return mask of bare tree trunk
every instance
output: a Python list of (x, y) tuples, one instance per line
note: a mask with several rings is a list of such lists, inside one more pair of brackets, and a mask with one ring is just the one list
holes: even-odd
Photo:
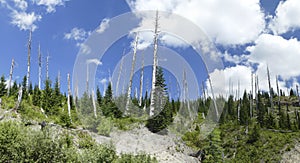
[(156, 91), (155, 85), (156, 81), (156, 71), (158, 64), (157, 56), (158, 44), (158, 11), (156, 11), (155, 25), (154, 42), (154, 48), (153, 59), (153, 63), (152, 80), (152, 84), (151, 97), (150, 110), (149, 115), (150, 117), (154, 115), (154, 111), (155, 109), (154, 107), (155, 103), (155, 99), (154, 95), (156, 94), (155, 90)]
[(95, 94), (93, 89), (92, 91), (92, 100), (94, 111), (94, 115), (96, 119), (97, 117), (97, 112), (95, 100)]
[(144, 55), (143, 53), (142, 60), (142, 66), (140, 78), (140, 85), (139, 100), (139, 106), (142, 106), (142, 100), (143, 94), (142, 96), (143, 92), (143, 85), (144, 71)]
[(129, 108), (131, 97), (132, 82), (134, 73), (134, 70), (137, 50), (138, 40), (138, 34), (136, 34), (135, 41), (133, 56), (131, 70), (130, 74), (129, 87), (128, 85), (127, 99), (125, 109), (125, 114), (128, 114)]
[(40, 91), (41, 89), (41, 82), (42, 78), (41, 80), (42, 76), (42, 59), (40, 47), (40, 43), (39, 45), (38, 52), (38, 60), (39, 70), (39, 74), (38, 79), (39, 77), (38, 85)]
[(122, 72), (124, 59), (125, 54), (125, 50), (124, 48), (123, 53), (120, 65), (120, 71), (119, 72), (117, 81), (116, 86), (116, 91), (115, 95), (118, 95), (119, 91), (119, 85)]
[(211, 89), (212, 96), (215, 110), (217, 118), (219, 117), (219, 114), (217, 106), (215, 97), (212, 84), (209, 74), (208, 77)]
[(68, 72), (67, 76), (68, 84), (68, 100), (67, 98), (68, 102), (68, 113), (70, 120), (71, 124), (72, 123), (71, 112), (71, 88), (70, 79), (70, 75)]
[(12, 61), (11, 66), (9, 79), (8, 86), (7, 96), (11, 95), (10, 94), (11, 85), (13, 73), (14, 65), (14, 59), (12, 59)]
[(28, 47), (28, 55), (27, 70), (27, 77), (26, 84), (26, 88), (27, 92), (29, 90), (30, 76), (30, 65), (31, 55), (30, 57), (31, 53), (31, 40), (32, 42), (31, 38), (32, 36), (32, 32), (31, 30), (29, 34)]
[(18, 110), (19, 107), (21, 103), (22, 99), (23, 92), (23, 88), (22, 85), (19, 89), (18, 93), (18, 97), (17, 102), (15, 107), (15, 111)]
[(256, 110), (258, 110), (258, 94), (259, 90), (258, 81), (258, 77), (259, 76), (255, 75), (255, 87), (256, 101)]
[(278, 76), (276, 76), (276, 83), (277, 87), (278, 101), (278, 107), (280, 111), (280, 96), (281, 96), (279, 87), (278, 82)]
[(46, 58), (46, 80), (49, 80), (49, 53)]
[(273, 103), (273, 96), (271, 84), (270, 79), (270, 75), (268, 66), (267, 67), (268, 82), (269, 88), (270, 97), (271, 111), (272, 113), (274, 108)]

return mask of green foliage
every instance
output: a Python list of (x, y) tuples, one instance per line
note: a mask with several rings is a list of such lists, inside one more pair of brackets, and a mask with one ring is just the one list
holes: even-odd
[(116, 160), (116, 163), (157, 163), (159, 162), (155, 159), (157, 158), (152, 158), (148, 155), (144, 154), (135, 155), (129, 154), (122, 154), (120, 158)]
[(73, 156), (76, 155), (76, 151), (72, 148), (68, 148), (63, 144), (67, 143), (62, 139), (58, 137), (56, 139), (53, 134), (46, 132), (37, 131), (27, 128), (24, 126), (15, 122), (9, 121), (0, 123), (0, 162), (47, 162), (50, 160), (54, 162), (69, 162), (76, 161), (76, 157)]
[(42, 94), (37, 85), (36, 84), (33, 91), (32, 102), (34, 106), (41, 106), (41, 96)]
[(98, 132), (98, 134), (106, 136), (110, 136), (109, 135), (113, 128), (113, 123), (112, 118), (108, 117), (108, 118), (103, 117), (102, 119), (101, 117), (100, 123), (97, 128)]
[[(162, 98), (166, 98), (166, 103), (162, 110), (155, 116), (147, 120), (146, 125), (147, 128), (152, 132), (156, 133), (163, 130), (164, 129), (172, 123), (173, 119), (173, 110), (175, 110), (170, 103), (168, 97), (166, 97), (166, 90), (167, 90), (164, 77), (163, 75), (163, 71), (161, 67), (158, 67), (156, 74), (156, 80), (155, 84), (156, 88), (156, 91), (161, 92), (158, 94), (162, 94), (161, 97), (158, 98), (160, 99), (154, 98), (158, 101), (154, 101), (154, 103), (161, 103)], [(154, 108), (157, 109), (159, 108)]]
[(113, 147), (106, 145), (95, 145), (90, 148), (84, 149), (80, 158), (80, 162), (85, 162), (100, 163), (108, 163), (112, 162), (118, 158), (114, 149), (113, 148)]
[(5, 81), (6, 82), (4, 75), (2, 75), (0, 79), (0, 97), (4, 96), (4, 94), (5, 96), (7, 92), (6, 87)]

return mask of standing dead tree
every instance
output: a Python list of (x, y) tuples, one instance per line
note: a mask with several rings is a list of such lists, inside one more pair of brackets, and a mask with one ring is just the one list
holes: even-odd
[(267, 69), (268, 81), (269, 88), (270, 100), (271, 107), (271, 111), (272, 113), (274, 108), (273, 103), (273, 93), (270, 80), (270, 75), (268, 66), (267, 65)]
[(32, 31), (31, 30), (29, 34), (28, 45), (28, 52), (27, 67), (27, 77), (26, 84), (26, 88), (27, 92), (29, 90), (30, 76), (30, 65), (31, 61), (30, 63), (31, 57), (31, 44), (32, 40), (31, 39), (32, 35)]
[(46, 80), (49, 80), (49, 57), (50, 59), (49, 53), (46, 58)]
[(142, 65), (140, 77), (140, 85), (139, 100), (139, 106), (142, 106), (142, 100), (143, 94), (142, 96), (143, 90), (143, 86), (144, 72), (144, 54), (143, 52), (142, 59)]
[(276, 76), (276, 83), (277, 87), (278, 101), (278, 106), (280, 112), (280, 97), (281, 95), (278, 83), (278, 76)]
[(133, 80), (134, 71), (136, 59), (137, 48), (138, 42), (138, 34), (136, 34), (134, 46), (133, 55), (131, 70), (130, 75), (129, 84), (127, 94), (127, 99), (125, 109), (125, 114), (128, 114), (129, 108), (131, 97), (132, 84)]
[(39, 67), (38, 72), (39, 70), (38, 74), (39, 72), (38, 77), (38, 85), (40, 91), (41, 89), (41, 82), (42, 78), (41, 80), (42, 76), (42, 59), (40, 45), (39, 43), (38, 52), (38, 65)]
[(158, 28), (158, 11), (156, 11), (155, 25), (154, 36), (154, 46), (153, 59), (153, 63), (152, 80), (152, 86), (151, 95), (150, 110), (149, 115), (150, 117), (154, 115), (155, 105), (155, 99), (154, 95), (156, 94), (156, 90), (155, 86), (156, 80), (156, 72), (158, 64), (157, 54), (158, 48), (158, 37), (159, 33)]
[(7, 96), (9, 96), (10, 95), (10, 91), (12, 80), (14, 65), (14, 59), (12, 59), (12, 61), (10, 71), (9, 80), (8, 85)]
[(71, 88), (70, 79), (70, 75), (68, 72), (67, 76), (68, 84), (68, 95), (67, 99), (68, 105), (68, 113), (70, 120), (71, 124), (72, 123), (71, 112)]

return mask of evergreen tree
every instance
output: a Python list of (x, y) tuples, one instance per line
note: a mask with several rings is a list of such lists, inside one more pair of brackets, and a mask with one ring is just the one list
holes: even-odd
[(110, 82), (105, 92), (104, 101), (105, 104), (113, 102), (112, 101), (112, 97), (113, 93), (112, 92), (112, 87)]
[(257, 119), (259, 124), (260, 124), (261, 127), (264, 127), (265, 124), (264, 117), (265, 119), (266, 109), (261, 96), (263, 96), (259, 93), (261, 92), (258, 92), (258, 115)]
[(4, 94), (5, 96), (7, 92), (6, 87), (5, 81), (6, 82), (4, 75), (2, 75), (0, 81), (0, 97), (4, 96)]
[(251, 128), (249, 136), (247, 143), (248, 143), (252, 144), (258, 140), (259, 140), (260, 134), (260, 128), (258, 124), (254, 124), (254, 126), (255, 127)]
[(32, 102), (34, 106), (41, 106), (41, 91), (40, 91), (38, 86), (36, 84), (33, 91)]
[(27, 78), (28, 77), (24, 76), (22, 82), (22, 99), (27, 99), (28, 97), (28, 93), (26, 88)]
[(97, 85), (96, 93), (97, 99), (97, 103), (98, 101), (99, 106), (102, 106), (102, 96), (99, 88)]
[(28, 90), (28, 93), (31, 94), (33, 93), (33, 87), (31, 82), (30, 82)]
[[(169, 101), (169, 98), (166, 97), (166, 89), (167, 90), (164, 77), (162, 68), (160, 67), (158, 67), (156, 77), (156, 82), (155, 84), (156, 88), (161, 88), (158, 90), (161, 90), (161, 95), (158, 95), (162, 98), (166, 98), (166, 103), (162, 110), (154, 117), (151, 117), (151, 118), (147, 120), (146, 127), (152, 132), (156, 133), (166, 128), (173, 120), (172, 108)], [(161, 99), (158, 101), (154, 101), (157, 102), (162, 102)], [(164, 95), (165, 97), (163, 97)]]
[[(53, 99), (54, 103), (55, 108), (56, 107), (62, 107), (62, 96), (63, 96), (60, 91), (58, 78), (57, 77), (54, 85)], [(66, 99), (66, 96), (65, 97)]]
[(10, 90), (10, 96), (14, 96), (16, 99), (18, 95), (18, 89), (19, 89), (18, 85), (16, 81), (15, 80)]
[(55, 100), (54, 95), (53, 91), (54, 92), (51, 87), (51, 82), (48, 78), (45, 82), (45, 87), (42, 94), (42, 99), (41, 103), (42, 107), (45, 111), (46, 113), (50, 115), (54, 115), (58, 113), (59, 110), (58, 107), (55, 106)]
[(120, 118), (122, 115), (122, 113), (112, 100), (112, 89), (111, 84), (110, 82), (105, 92), (105, 94), (102, 107), (101, 107), (103, 115), (107, 117), (111, 117)]
[(292, 88), (290, 90), (290, 94), (291, 98), (293, 96), (295, 96), (295, 94)]
[(247, 95), (247, 92), (245, 91), (243, 96), (241, 108), (240, 113), (240, 122), (242, 125), (246, 125), (248, 123), (250, 115), (249, 116), (250, 112), (250, 102)]
[(276, 123), (275, 123), (273, 114), (271, 113), (269, 113), (266, 120), (266, 127), (270, 129), (274, 129), (276, 127)]

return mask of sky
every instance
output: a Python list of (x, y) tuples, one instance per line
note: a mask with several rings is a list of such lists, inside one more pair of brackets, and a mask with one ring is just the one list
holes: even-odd
[[(189, 86), (189, 93), (200, 95), (202, 82), (208, 85), (207, 75), (211, 77), (213, 87), (216, 94), (226, 94), (230, 91), (228, 86), (232, 85), (232, 90), (236, 90), (240, 82), (240, 95), (244, 89), (251, 90), (251, 72), (259, 77), (259, 88), (268, 91), (267, 72), (269, 66), (272, 87), (276, 88), (276, 76), (279, 75), (279, 86), (284, 91), (297, 86), (300, 80), (299, 60), (300, 56), (300, 0), (244, 0), (191, 0), (187, 1), (177, 0), (91, 0), (87, 1), (81, 0), (0, 0), (0, 73), (8, 78), (12, 57), (16, 62), (13, 79), (20, 82), (26, 73), (27, 67), (27, 42), (30, 28), (32, 32), (32, 58), (31, 79), (32, 83), (37, 84), (38, 76), (37, 60), (39, 43), (43, 57), (43, 78), (45, 78), (45, 67), (46, 55), (50, 56), (49, 64), (50, 78), (54, 81), (59, 71), (61, 75), (62, 90), (66, 92), (67, 72), (73, 74), (81, 54), (88, 51), (87, 43), (91, 37), (100, 37), (110, 30), (122, 30), (128, 26), (125, 21), (117, 26), (113, 25), (120, 15), (130, 12), (134, 12), (136, 17), (141, 18), (134, 30), (148, 30), (139, 33), (137, 66), (134, 76), (134, 88), (138, 86), (142, 56), (146, 58), (151, 56), (152, 50), (154, 19), (153, 15), (143, 14), (138, 12), (150, 10), (157, 10), (161, 13), (159, 23), (159, 28), (172, 34), (162, 33), (159, 38), (159, 65), (165, 65), (165, 76), (171, 96), (178, 97), (178, 89), (181, 89), (183, 72), (186, 68), (187, 79)], [(86, 64), (94, 63), (90, 68), (95, 70), (95, 74), (89, 76), (95, 80), (92, 87), (99, 86), (102, 92), (110, 79), (114, 80), (115, 88), (123, 52), (125, 50), (125, 63), (123, 77), (128, 77), (131, 66), (132, 50), (134, 38), (133, 29), (128, 34), (121, 37), (106, 49), (105, 54), (100, 58), (95, 57), (86, 59)], [(206, 72), (205, 65), (211, 66), (203, 58), (204, 50), (198, 54), (193, 43), (198, 40), (200, 35), (207, 38), (214, 46), (217, 56), (222, 62), (222, 66), (212, 66)], [(149, 90), (151, 83), (151, 66), (147, 66), (145, 70), (144, 86)], [(202, 33), (197, 35), (191, 31), (194, 24)], [(163, 13), (170, 13), (175, 14), (174, 21)], [(100, 46), (104, 46), (106, 39), (96, 43)], [(185, 30), (179, 27), (192, 23)], [(121, 79), (121, 83), (128, 83), (128, 78)], [(76, 82), (85, 80), (77, 79), (72, 82), (73, 87)], [(81, 68), (86, 71), (86, 65)], [(127, 24), (132, 20), (128, 19)], [(175, 20), (180, 20), (180, 24)], [(146, 61), (151, 61), (150, 57)], [(111, 39), (107, 36), (107, 40)]]

